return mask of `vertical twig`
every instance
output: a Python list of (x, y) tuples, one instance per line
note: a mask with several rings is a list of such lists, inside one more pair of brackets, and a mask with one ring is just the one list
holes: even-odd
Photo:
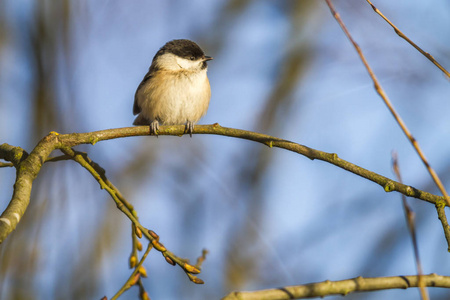
[[(410, 207), (407, 202), (406, 196), (402, 194), (401, 196), (406, 220), (409, 231), (412, 241), (415, 259), (418, 276), (418, 286), (420, 291), (421, 299), (424, 300), (429, 300), (429, 296), (427, 291), (423, 277), (423, 272), (419, 252), (417, 238), (417, 234), (415, 228), (415, 215)], [(392, 164), (393, 170), (399, 182), (403, 183), (401, 176), (398, 163), (398, 157), (396, 152), (392, 152)]]
[[(137, 265), (136, 265), (134, 270), (125, 283), (121, 288), (111, 299), (112, 300), (119, 299), (117, 298), (132, 286), (135, 285), (140, 278), (141, 275), (139, 271), (148, 254), (153, 247), (151, 242), (150, 242), (147, 247), (146, 251)], [(142, 287), (140, 284), (140, 291), (142, 295)]]

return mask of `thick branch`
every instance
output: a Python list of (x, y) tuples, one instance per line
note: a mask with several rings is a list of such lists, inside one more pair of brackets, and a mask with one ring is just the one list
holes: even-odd
[[(340, 295), (344, 296), (350, 293), (357, 292), (372, 291), (392, 289), (405, 289), (418, 286), (418, 276), (396, 276), (394, 277), (389, 277), (367, 278), (359, 277), (347, 280), (337, 281), (327, 281), (316, 283), (312, 283), (304, 285), (293, 286), (250, 292), (233, 292), (221, 299), (224, 300), (256, 300), (260, 299), (273, 300), (298, 299), (316, 297), (321, 297), (333, 295)], [(435, 274), (431, 274), (423, 276), (424, 286), (435, 287), (450, 288), (450, 276), (442, 276)]]
[[(407, 196), (417, 198), (435, 204), (444, 200), (444, 198), (424, 191), (419, 190), (411, 186), (405, 185), (341, 159), (335, 154), (316, 150), (300, 144), (263, 134), (238, 129), (222, 127), (217, 123), (213, 125), (196, 125), (193, 132), (195, 134), (213, 134), (239, 138), (259, 142), (267, 146), (280, 148), (295, 152), (305, 156), (312, 160), (317, 159), (330, 163), (376, 183), (383, 187), (386, 192), (397, 191)], [(140, 136), (149, 134), (149, 126), (141, 126), (139, 127), (129, 127), (105, 130), (86, 133), (77, 133), (60, 135), (59, 139), (62, 144), (70, 147), (82, 144), (94, 144), (99, 141), (132, 136)], [(160, 126), (159, 135), (169, 135), (180, 136), (184, 134), (185, 126), (181, 125), (176, 125), (172, 126)]]
[[(0, 145), (0, 158), (4, 159), (8, 161), (12, 162), (13, 166), (17, 167), (20, 163), (22, 161), (28, 157), (28, 153), (21, 148), (12, 146), (5, 143)], [(8, 164), (3, 164), (8, 166), (10, 165)]]
[(30, 200), (32, 184), (46, 159), (54, 149), (54, 138), (50, 135), (42, 139), (31, 153), (27, 156), (25, 151), (17, 147), (11, 147), (10, 155), (6, 155), (6, 149), (12, 146), (3, 143), (0, 147), (0, 158), (9, 160), (15, 165), (17, 170), (12, 199), (7, 207), (0, 217), (0, 243), (14, 230), (25, 212)]

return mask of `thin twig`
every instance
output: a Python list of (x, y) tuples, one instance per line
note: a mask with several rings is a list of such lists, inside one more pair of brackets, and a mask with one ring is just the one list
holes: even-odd
[(450, 78), (450, 73), (440, 64), (439, 64), (433, 56), (427, 52), (423, 50), (416, 44), (411, 40), (401, 31), (385, 16), (384, 16), (378, 8), (374, 6), (370, 0), (366, 0), (371, 6), (374, 11), (379, 15), (393, 28), (397, 35), (404, 39), (406, 41), (428, 59), (435, 65), (446, 75), (449, 80)]
[(161, 252), (166, 259), (169, 258), (171, 262), (174, 262), (182, 268), (191, 281), (197, 284), (204, 284), (203, 280), (197, 277), (193, 274), (199, 274), (200, 270), (194, 266), (190, 265), (188, 261), (177, 256), (165, 248), (163, 244), (159, 242), (159, 236), (146, 228), (139, 222), (137, 216), (134, 212), (134, 209), (129, 209), (121, 197), (118, 191), (106, 178), (106, 177), (103, 171), (100, 175), (97, 170), (99, 169), (103, 170), (86, 155), (86, 153), (76, 151), (69, 147), (65, 146), (60, 146), (61, 151), (70, 157), (91, 173), (92, 176), (99, 182), (101, 189), (105, 189), (110, 195), (116, 204), (117, 208), (123, 212), (130, 220), (133, 223), (135, 231), (140, 231), (140, 234), (144, 235), (152, 244), (157, 251)]
[(13, 167), (14, 165), (15, 164), (11, 163), (0, 162), (0, 168), (7, 167)]
[(136, 283), (137, 281), (140, 277), (139, 270), (146, 258), (148, 254), (152, 248), (153, 247), (151, 243), (149, 243), (145, 253), (143, 255), (138, 264), (136, 265), (134, 270), (127, 280), (121, 288), (111, 299), (111, 300), (115, 300), (116, 299), (123, 293)]
[[(415, 228), (415, 215), (414, 213), (408, 204), (405, 196), (401, 194), (405, 217), (407, 224), (412, 241), (415, 259), (416, 266), (418, 275), (418, 284), (420, 292), (421, 298), (423, 300), (428, 300), (429, 298), (428, 292), (424, 284), (423, 278), (423, 274), (421, 262), (419, 254), (419, 251), (417, 239), (417, 234)], [(392, 163), (394, 172), (399, 182), (402, 182), (402, 180), (398, 162), (398, 157), (396, 152), (392, 152)]]
[[(69, 156), (65, 155), (59, 155), (61, 156), (49, 157), (44, 161), (47, 162), (55, 162), (60, 161), (72, 159)], [(0, 168), (7, 167), (13, 167), (14, 165), (15, 164), (11, 163), (0, 162)]]
[[(333, 16), (336, 20), (347, 37), (354, 47), (367, 70), (373, 82), (376, 91), (382, 99), (401, 128), (404, 133), (407, 137), (418, 154), (432, 178), (442, 194), (448, 206), (450, 206), (450, 198), (445, 188), (437, 174), (431, 167), (427, 160), (416, 139), (412, 135), (408, 128), (394, 108), (392, 104), (369, 65), (358, 44), (354, 40), (330, 0), (325, 0)], [(441, 222), (448, 245), (450, 250), (450, 229), (444, 213), (444, 214), (439, 217), (442, 217)]]
[(201, 267), (203, 263), (206, 259), (206, 257), (209, 252), (207, 249), (203, 249), (202, 252), (201, 257), (200, 255), (197, 259), (197, 261), (195, 265), (196, 268), (201, 269)]

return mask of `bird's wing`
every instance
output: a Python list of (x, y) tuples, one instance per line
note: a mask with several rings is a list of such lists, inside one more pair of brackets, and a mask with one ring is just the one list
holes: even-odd
[(144, 77), (142, 81), (139, 85), (136, 91), (135, 96), (133, 108), (133, 114), (135, 115), (141, 112), (141, 108), (139, 105), (137, 96), (140, 89), (143, 88), (148, 81), (153, 75), (153, 71), (151, 68)]

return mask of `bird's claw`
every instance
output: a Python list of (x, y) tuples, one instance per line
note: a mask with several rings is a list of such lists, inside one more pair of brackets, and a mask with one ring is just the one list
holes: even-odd
[(150, 134), (154, 134), (154, 135), (158, 136), (159, 127), (159, 123), (158, 120), (155, 120), (150, 123)]
[(186, 132), (189, 133), (189, 134), (192, 139), (192, 135), (194, 127), (194, 122), (190, 121), (189, 120), (186, 124)]

